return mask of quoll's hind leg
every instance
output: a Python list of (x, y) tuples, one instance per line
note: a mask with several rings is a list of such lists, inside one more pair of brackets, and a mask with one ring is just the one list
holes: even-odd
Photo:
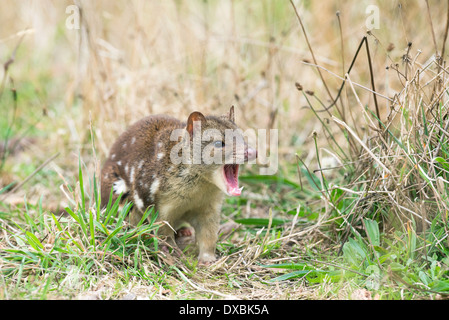
[(194, 247), (196, 241), (195, 238), (195, 232), (193, 228), (189, 225), (184, 225), (177, 229), (175, 236), (175, 239), (176, 243), (180, 249), (184, 251), (188, 246)]
[(193, 235), (194, 235), (194, 229), (191, 227), (187, 226), (183, 226), (177, 230), (176, 237), (189, 237)]
[[(194, 228), (188, 225), (180, 227), (177, 231), (175, 235), (175, 241), (182, 251), (189, 245), (191, 246), (196, 244), (196, 240)], [(239, 228), (239, 224), (235, 223), (233, 220), (229, 220), (229, 221), (225, 223), (220, 225), (218, 232), (218, 236), (219, 240), (223, 241), (227, 239), (233, 232)]]

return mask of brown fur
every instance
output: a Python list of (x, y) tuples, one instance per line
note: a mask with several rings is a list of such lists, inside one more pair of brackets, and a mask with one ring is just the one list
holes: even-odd
[[(147, 208), (153, 204), (158, 214), (158, 219), (169, 223), (159, 228), (158, 235), (165, 236), (171, 245), (175, 245), (173, 227), (176, 231), (183, 223), (187, 222), (194, 228), (196, 240), (199, 248), (199, 262), (208, 263), (215, 259), (214, 253), (219, 229), (221, 205), (225, 194), (213, 182), (213, 173), (223, 165), (216, 164), (173, 164), (170, 158), (170, 151), (179, 141), (170, 141), (170, 134), (175, 129), (184, 129), (192, 136), (193, 120), (201, 121), (202, 131), (212, 128), (216, 129), (224, 135), (225, 129), (237, 129), (234, 120), (234, 111), (232, 107), (228, 115), (219, 117), (213, 116), (204, 117), (200, 112), (192, 112), (186, 124), (172, 117), (160, 115), (149, 116), (135, 123), (120, 136), (111, 148), (110, 155), (104, 164), (101, 176), (101, 200), (103, 205), (108, 204), (111, 188), (114, 189), (113, 202), (123, 190), (122, 201), (128, 200), (133, 202), (133, 208), (130, 213), (130, 223), (134, 225), (138, 223)], [(224, 150), (226, 156), (235, 154), (235, 150)]]

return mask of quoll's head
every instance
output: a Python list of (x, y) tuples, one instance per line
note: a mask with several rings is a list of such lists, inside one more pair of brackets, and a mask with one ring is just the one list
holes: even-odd
[(234, 113), (234, 107), (232, 106), (228, 114), (221, 116), (205, 116), (201, 113), (196, 111), (191, 113), (188, 118), (185, 130), (185, 135), (184, 144), (187, 144), (183, 152), (189, 150), (187, 157), (183, 155), (185, 160), (192, 166), (192, 169), (197, 170), (201, 173), (203, 177), (216, 186), (226, 194), (232, 196), (239, 196), (242, 190), (239, 186), (238, 178), (240, 165), (256, 159), (257, 155), (257, 151), (249, 146), (245, 140), (242, 130), (235, 124)]

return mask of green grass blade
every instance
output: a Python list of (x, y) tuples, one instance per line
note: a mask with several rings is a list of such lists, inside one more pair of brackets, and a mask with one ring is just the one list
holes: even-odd
[(81, 200), (81, 206), (83, 217), (85, 214), (85, 207), (86, 209), (85, 203), (84, 186), (82, 168), (81, 163), (81, 159), (79, 156), (79, 181)]
[(131, 202), (127, 203), (126, 203), (123, 208), (120, 212), (119, 217), (117, 222), (117, 226), (121, 226), (123, 222), (123, 221), (132, 207), (133, 205), (133, 203)]
[(9, 184), (1, 189), (0, 190), (0, 195), (5, 192), (9, 190), (12, 186), (16, 184), (16, 182), (13, 182)]
[[(111, 210), (113, 195), (113, 190), (114, 192), (113, 188), (111, 188), (110, 193), (110, 194), (107, 206), (106, 207), (106, 211), (104, 212), (109, 212), (110, 208)], [(120, 194), (119, 199), (121, 196)]]
[[(84, 235), (87, 236), (87, 230), (86, 225), (84, 221), (83, 217), (80, 213), (80, 215), (76, 215), (69, 207), (66, 207), (65, 209), (74, 220), (79, 224), (82, 229)], [(81, 212), (81, 209), (80, 210)]]
[(93, 247), (94, 245), (94, 250), (95, 248), (95, 235), (94, 220), (92, 210), (89, 210), (89, 225), (91, 241), (90, 242)]
[[(137, 223), (136, 229), (140, 227), (147, 219), (149, 215), (153, 213), (154, 209), (154, 207), (149, 207), (145, 212), (138, 224)], [(153, 220), (152, 220), (153, 222), (155, 221)]]
[(56, 226), (59, 231), (63, 231), (63, 229), (61, 225), (58, 220), (52, 212), (51, 214), (52, 218)]
[[(106, 210), (106, 216), (104, 220), (103, 224), (107, 226), (111, 217), (117, 213), (120, 203), (122, 195), (121, 193), (116, 200), (112, 208)], [(112, 199), (112, 188), (109, 202), (110, 201), (111, 203)]]
[(267, 184), (271, 184), (274, 182), (279, 183), (277, 184), (289, 186), (295, 188), (300, 188), (299, 184), (288, 179), (283, 178), (275, 175), (270, 176), (268, 175), (244, 175), (246, 176), (241, 176), (238, 178), (242, 181), (247, 182), (258, 182)]
[(28, 204), (25, 195), (24, 199), (24, 203), (25, 207), (24, 216), (26, 220), (28, 225), (31, 227), (31, 231), (33, 232), (37, 232), (37, 226), (29, 214)]
[(101, 198), (99, 195), (95, 172), (94, 174), (93, 180), (94, 190), (94, 195), (96, 207), (97, 216), (96, 214), (96, 220), (99, 221), (100, 214), (101, 210)]
[(40, 231), (42, 234), (44, 226), (45, 225), (44, 220), (43, 207), (42, 205), (43, 197), (42, 195), (39, 199), (38, 205), (39, 217), (39, 221)]
[(302, 277), (312, 272), (311, 270), (297, 270), (299, 271), (295, 271), (282, 275), (269, 280), (269, 282), (275, 282), (282, 281), (295, 278)]
[(296, 270), (303, 270), (307, 268), (309, 269), (307, 270), (313, 270), (305, 263), (279, 263), (281, 264), (262, 265), (261, 266), (261, 267), (268, 268), (291, 269)]
[(44, 248), (42, 244), (38, 238), (33, 234), (30, 232), (26, 231), (26, 237), (28, 241), (28, 242), (35, 250), (40, 251)]
[(372, 245), (375, 246), (380, 246), (380, 236), (379, 227), (377, 221), (372, 220), (368, 219), (363, 219), (366, 229), (366, 231), (370, 240)]
[[(236, 219), (235, 222), (246, 225), (266, 226), (266, 228), (269, 224), (269, 220), (271, 219), (265, 218), (242, 218), (240, 219)], [(276, 226), (284, 224), (289, 222), (292, 220), (287, 219), (273, 218), (272, 221), (272, 226)]]
[(112, 238), (124, 227), (122, 226), (121, 226), (117, 228), (112, 232), (111, 232), (107, 238), (103, 241), (102, 246), (104, 246), (104, 245), (109, 243)]

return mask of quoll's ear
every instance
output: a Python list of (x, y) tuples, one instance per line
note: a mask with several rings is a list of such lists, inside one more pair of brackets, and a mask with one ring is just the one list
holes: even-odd
[(195, 111), (190, 114), (187, 121), (187, 125), (186, 129), (189, 133), (191, 137), (193, 137), (194, 123), (198, 121), (200, 121), (202, 125), (206, 123), (206, 119), (203, 114), (197, 111)]
[(233, 122), (235, 122), (234, 111), (234, 106), (231, 106), (229, 113), (229, 120)]

